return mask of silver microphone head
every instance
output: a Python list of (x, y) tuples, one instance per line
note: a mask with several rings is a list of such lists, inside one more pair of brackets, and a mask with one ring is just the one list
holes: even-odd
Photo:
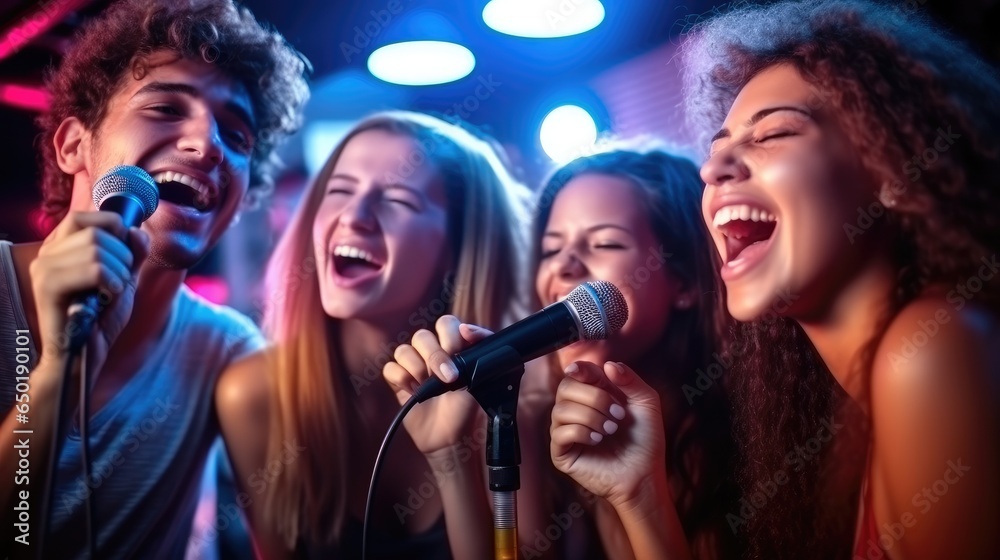
[(576, 313), (580, 321), (581, 333), (581, 338), (587, 340), (596, 340), (605, 339), (622, 328), (628, 318), (628, 306), (622, 294), (612, 282), (599, 280), (587, 282), (576, 287), (566, 296), (565, 300)]
[(152, 177), (144, 170), (136, 166), (120, 165), (112, 168), (95, 182), (93, 193), (93, 201), (98, 209), (109, 196), (124, 195), (130, 196), (140, 203), (144, 211), (143, 221), (149, 219), (155, 211), (158, 205), (159, 197), (158, 187)]

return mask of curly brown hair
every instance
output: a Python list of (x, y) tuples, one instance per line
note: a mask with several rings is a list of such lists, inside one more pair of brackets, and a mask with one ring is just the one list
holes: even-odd
[(251, 187), (255, 200), (273, 189), (274, 171), (280, 163), (274, 152), (276, 145), (300, 126), (302, 108), (309, 96), (305, 74), (310, 68), (308, 61), (277, 32), (262, 26), (247, 9), (239, 7), (230, 0), (187, 0), (176, 2), (161, 0), (121, 0), (84, 26), (59, 68), (49, 73), (46, 81), (51, 94), (51, 108), (37, 119), (43, 134), (39, 135), (42, 171), (43, 211), (56, 222), (66, 215), (71, 195), (72, 177), (64, 173), (57, 164), (53, 138), (61, 122), (71, 116), (78, 117), (88, 129), (95, 130), (105, 118), (109, 100), (120, 88), (129, 74), (138, 79), (145, 73), (145, 59), (155, 51), (168, 50), (190, 59), (201, 60), (216, 65), (247, 89), (257, 123), (251, 166)]
[[(882, 209), (898, 277), (889, 311), (879, 319), (879, 330), (855, 359), (854, 367), (870, 370), (875, 348), (895, 314), (929, 286), (950, 286), (975, 274), (982, 258), (1000, 250), (1000, 194), (995, 184), (999, 176), (1000, 82), (995, 71), (958, 40), (935, 27), (926, 17), (899, 6), (885, 6), (862, 0), (811, 0), (743, 7), (696, 25), (684, 46), (686, 102), (690, 121), (702, 135), (718, 130), (739, 91), (762, 70), (783, 63), (793, 65), (818, 92), (815, 102), (836, 116), (871, 177), (897, 194), (895, 205)], [(743, 519), (753, 558), (844, 558), (850, 555), (868, 441), (866, 418), (838, 385), (795, 320), (785, 319), (737, 324), (734, 341), (748, 350), (728, 381), (737, 405), (736, 430), (742, 450), (741, 482), (746, 497), (786, 467), (789, 450), (815, 436), (825, 419), (848, 427), (748, 519)], [(943, 152), (933, 147), (942, 131), (960, 139)], [(998, 301), (996, 287), (987, 286), (976, 300), (992, 306)], [(918, 166), (915, 157), (935, 150), (936, 162)]]

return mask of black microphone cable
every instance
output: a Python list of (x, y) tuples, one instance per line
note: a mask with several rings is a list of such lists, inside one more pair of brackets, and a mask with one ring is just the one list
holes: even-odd
[(79, 403), (79, 414), (78, 418), (81, 442), (81, 460), (85, 487), (88, 489), (85, 499), (85, 512), (88, 558), (96, 560), (96, 525), (93, 513), (93, 490), (91, 486), (91, 473), (89, 435), (89, 417), (90, 413), (89, 390), (89, 369), (87, 365), (87, 349), (85, 345), (77, 349), (72, 349), (67, 357), (66, 365), (63, 374), (57, 411), (55, 431), (49, 447), (49, 467), (46, 473), (39, 529), (40, 537), (37, 552), (37, 558), (44, 560), (44, 546), (46, 533), (55, 497), (54, 493), (56, 473), (58, 469), (58, 459), (61, 453), (65, 436), (65, 423), (62, 418), (62, 407), (68, 400), (69, 384), (74, 366), (78, 363), (80, 368)]
[(610, 282), (598, 280), (582, 284), (570, 292), (564, 301), (549, 306), (452, 356), (459, 370), (459, 379), (448, 384), (433, 376), (418, 387), (394, 418), (379, 449), (374, 467), (366, 502), (362, 541), (362, 560), (367, 560), (367, 536), (375, 490), (385, 450), (406, 414), (417, 404), (449, 391), (466, 388), (471, 392), (478, 387), (485, 387), (510, 371), (511, 359), (519, 365), (581, 339), (600, 340), (621, 329), (628, 317), (627, 303), (618, 289)]
[[(81, 462), (86, 490), (85, 511), (88, 558), (96, 560), (96, 520), (93, 509), (94, 488), (92, 488), (89, 438), (90, 386), (87, 362), (87, 341), (102, 308), (100, 297), (92, 293), (75, 301), (69, 310), (69, 316), (64, 332), (68, 346), (67, 360), (63, 373), (59, 399), (55, 413), (55, 433), (50, 445), (49, 467), (45, 479), (37, 558), (44, 560), (44, 545), (54, 500), (55, 480), (65, 432), (62, 411), (68, 400), (69, 381), (75, 364), (80, 363), (79, 427), (81, 440)], [(96, 181), (92, 193), (94, 204), (99, 210), (119, 213), (126, 227), (137, 226), (150, 217), (158, 206), (159, 192), (155, 181), (146, 171), (136, 166), (120, 165), (112, 168)]]
[(79, 418), (81, 445), (81, 458), (84, 482), (88, 489), (85, 500), (85, 523), (86, 527), (88, 556), (90, 560), (97, 560), (96, 550), (97, 546), (95, 529), (96, 524), (94, 516), (93, 505), (95, 498), (94, 488), (92, 487), (89, 436), (90, 400), (90, 377), (87, 362), (87, 346), (83, 345), (80, 354), (81, 369), (80, 378), (80, 391)]
[(415, 394), (411, 396), (402, 407), (393, 420), (380, 446), (374, 465), (366, 502), (363, 525), (362, 544), (362, 560), (367, 560), (367, 554), (368, 530), (370, 523), (371, 512), (377, 483), (381, 470), (382, 460), (390, 442), (395, 433), (398, 429), (407, 413), (419, 402)]
[(40, 560), (44, 560), (44, 547), (45, 537), (48, 527), (48, 521), (51, 515), (51, 505), (54, 500), (53, 492), (55, 475), (58, 468), (58, 457), (61, 450), (61, 443), (64, 436), (64, 429), (61, 411), (62, 405), (68, 400), (69, 382), (76, 361), (71, 354), (67, 359), (61, 380), (59, 395), (55, 417), (54, 431), (49, 447), (49, 467), (46, 473), (43, 494), (43, 500), (39, 528), (39, 539), (35, 557)]

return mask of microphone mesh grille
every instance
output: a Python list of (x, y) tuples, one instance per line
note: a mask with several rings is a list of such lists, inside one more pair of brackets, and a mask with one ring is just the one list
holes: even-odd
[(613, 283), (601, 280), (588, 282), (577, 287), (568, 294), (565, 301), (575, 309), (580, 318), (583, 327), (582, 338), (588, 340), (596, 340), (605, 339), (622, 328), (628, 317), (628, 306), (623, 296)]
[(95, 182), (93, 193), (93, 199), (96, 207), (100, 208), (105, 199), (114, 194), (129, 193), (136, 197), (142, 204), (144, 213), (143, 221), (147, 219), (155, 212), (158, 205), (159, 195), (158, 187), (152, 177), (144, 170), (136, 166), (119, 165), (112, 168)]

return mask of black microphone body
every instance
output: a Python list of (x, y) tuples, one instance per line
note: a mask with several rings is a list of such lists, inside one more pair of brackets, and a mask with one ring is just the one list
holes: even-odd
[[(451, 385), (474, 387), (504, 373), (481, 362), (491, 354), (504, 347), (508, 347), (518, 354), (522, 364), (576, 342), (581, 339), (579, 324), (570, 307), (564, 302), (558, 302), (500, 331), (454, 356), (453, 361), (459, 374), (459, 379)], [(448, 386), (435, 379), (429, 381), (437, 381), (442, 385), (440, 394), (450, 390)]]
[[(516, 353), (522, 364), (557, 350), (581, 339), (602, 339), (621, 328), (627, 318), (627, 308), (624, 298), (611, 283), (597, 281), (579, 286), (564, 300), (550, 305), (454, 355), (452, 359), (458, 372), (458, 379), (448, 385), (434, 376), (420, 386), (416, 392), (417, 403), (447, 392), (465, 387), (472, 389), (505, 374), (510, 364), (509, 351)], [(493, 359), (503, 363), (505, 367), (491, 367)]]
[[(116, 166), (100, 177), (94, 185), (93, 196), (95, 206), (101, 211), (110, 211), (120, 215), (126, 228), (138, 226), (152, 215), (158, 205), (159, 193), (155, 181), (147, 172), (136, 166)], [(101, 308), (108, 302), (102, 302), (102, 296), (94, 291), (76, 298), (68, 311), (69, 317), (67, 325), (68, 342), (71, 353), (78, 350), (87, 342)], [(122, 241), (127, 243), (127, 231)]]
[[(122, 194), (108, 196), (98, 208), (101, 211), (109, 211), (119, 214), (122, 218), (123, 224), (128, 228), (139, 226), (145, 220), (145, 210), (141, 203), (134, 197)], [(126, 234), (122, 241), (127, 241), (127, 231)]]

